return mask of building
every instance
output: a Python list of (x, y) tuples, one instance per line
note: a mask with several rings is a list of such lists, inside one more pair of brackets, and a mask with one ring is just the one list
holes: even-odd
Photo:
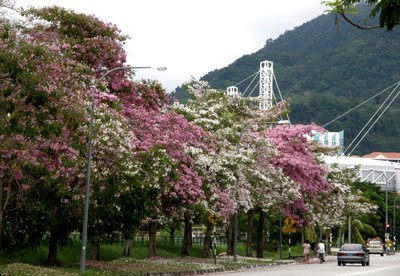
[(326, 146), (331, 147), (339, 147), (343, 148), (344, 144), (344, 132), (343, 130), (339, 132), (326, 132), (322, 134), (317, 132), (314, 132), (314, 135), (313, 140), (318, 142)]
[(372, 153), (362, 156), (362, 158), (367, 158), (377, 160), (388, 161), (400, 163), (400, 153), (394, 152), (372, 152)]
[(400, 192), (400, 162), (393, 162), (389, 161), (377, 160), (371, 158), (340, 156), (324, 156), (325, 163), (329, 165), (336, 164), (339, 169), (352, 168), (357, 169), (357, 177), (360, 181), (364, 181), (374, 183), (379, 186), (384, 190), (387, 188), (390, 191), (395, 191)]
[(339, 132), (329, 132), (321, 133), (314, 131), (312, 131), (313, 135), (313, 137), (306, 135), (307, 139), (310, 140), (317, 142), (327, 147), (338, 148), (337, 154), (340, 155), (342, 154), (344, 147), (344, 132), (343, 130)]

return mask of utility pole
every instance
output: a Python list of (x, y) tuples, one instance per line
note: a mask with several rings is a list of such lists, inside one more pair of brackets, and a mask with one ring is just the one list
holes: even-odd
[(282, 233), (282, 215), (280, 212), (279, 219), (279, 245), (280, 259), (282, 259), (282, 251), (283, 247), (282, 240), (283, 240)]
[(393, 208), (393, 239), (394, 251), (396, 251), (396, 242), (395, 229), (396, 225), (395, 222), (396, 206), (396, 201), (397, 193), (395, 193)]
[(351, 215), (349, 215), (348, 218), (348, 243), (351, 243)]

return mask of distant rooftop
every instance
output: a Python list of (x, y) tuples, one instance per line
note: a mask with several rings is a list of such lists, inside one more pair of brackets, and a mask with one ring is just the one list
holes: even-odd
[(400, 161), (400, 153), (396, 152), (372, 152), (372, 153), (362, 156), (364, 158), (382, 159), (387, 159), (394, 160), (399, 159)]

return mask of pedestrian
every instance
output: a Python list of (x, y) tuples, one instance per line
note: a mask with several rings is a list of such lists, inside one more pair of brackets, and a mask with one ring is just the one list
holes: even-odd
[(304, 244), (303, 245), (304, 263), (309, 263), (309, 258), (311, 245), (310, 245), (308, 240), (305, 240)]
[(321, 263), (325, 262), (324, 256), (325, 252), (325, 246), (321, 239), (317, 247), (317, 250), (318, 256), (320, 260), (320, 264)]

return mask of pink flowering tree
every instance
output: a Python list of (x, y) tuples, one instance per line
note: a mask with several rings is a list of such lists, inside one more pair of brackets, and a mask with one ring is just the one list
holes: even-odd
[[(195, 161), (190, 150), (207, 152), (206, 137), (205, 132), (200, 128), (188, 122), (186, 118), (170, 109), (165, 103), (166, 98), (160, 85), (155, 82), (147, 82), (143, 83), (132, 83), (132, 89), (136, 92), (131, 94), (125, 93), (125, 88), (115, 94), (121, 99), (123, 106), (123, 113), (129, 121), (130, 126), (136, 138), (135, 145), (135, 149), (139, 154), (151, 151), (157, 149), (172, 161), (175, 167), (174, 172), (175, 177), (172, 178), (168, 175), (157, 176), (153, 179), (154, 174), (151, 168), (144, 167), (145, 170), (142, 175), (152, 188), (157, 197), (148, 199), (152, 202), (153, 208), (149, 208), (149, 218), (150, 228), (154, 227), (161, 222), (164, 216), (172, 216), (186, 206), (192, 205), (196, 203), (204, 197), (201, 188), (201, 180), (199, 175), (195, 169), (194, 171)], [(148, 255), (155, 255), (154, 245)], [(156, 228), (155, 227), (150, 236), (154, 236)]]
[[(158, 83), (150, 81), (135, 83), (130, 78), (131, 72), (124, 70), (117, 70), (104, 77), (102, 84), (97, 87), (116, 96), (117, 100), (113, 108), (120, 111), (123, 117), (123, 127), (119, 130), (115, 129), (114, 141), (106, 141), (100, 136), (109, 135), (99, 128), (98, 137), (99, 145), (110, 144), (106, 150), (94, 151), (93, 156), (97, 164), (96, 171), (108, 175), (95, 178), (94, 195), (103, 196), (102, 191), (107, 191), (104, 180), (111, 176), (107, 173), (113, 171), (114, 166), (121, 168), (125, 166), (121, 160), (111, 164), (106, 157), (113, 152), (113, 148), (121, 143), (117, 138), (120, 130), (124, 129), (130, 133), (131, 141), (129, 145), (132, 154), (139, 162), (136, 178), (142, 179), (140, 182), (149, 184), (148, 189), (158, 188), (149, 194), (157, 196), (148, 198), (154, 208), (150, 208), (149, 215), (154, 221), (158, 221), (158, 216), (160, 212), (165, 215), (172, 214), (180, 206), (189, 205), (202, 198), (202, 192), (200, 188), (200, 179), (196, 171), (192, 169), (194, 161), (186, 151), (187, 146), (206, 149), (203, 139), (204, 132), (199, 128), (192, 125), (182, 116), (167, 108), (165, 92)], [(109, 70), (125, 65), (126, 56), (122, 47), (126, 38), (114, 25), (105, 23), (94, 17), (75, 13), (56, 7), (37, 10), (32, 9), (25, 12), (33, 18), (40, 18), (48, 22), (34, 29), (34, 34), (67, 56), (89, 67), (94, 76), (100, 77)], [(152, 168), (143, 165), (141, 160), (146, 156), (158, 156), (161, 154), (170, 161), (162, 163), (166, 165), (165, 171), (172, 170), (170, 166), (172, 163), (174, 178), (167, 175), (158, 176), (152, 172)], [(130, 183), (139, 181), (130, 179)], [(95, 219), (97, 226), (100, 221)], [(164, 183), (160, 187), (156, 184)], [(109, 188), (111, 183), (106, 184)], [(159, 152), (154, 155), (154, 151)], [(133, 167), (137, 165), (127, 165)]]
[[(85, 133), (85, 124), (86, 110), (81, 108), (84, 103), (87, 88), (86, 84), (90, 82), (91, 76), (86, 73), (87, 67), (60, 53), (59, 49), (45, 43), (41, 38), (30, 33), (31, 29), (21, 27), (17, 30), (13, 24), (3, 20), (0, 27), (2, 34), (0, 41), (1, 75), (1, 89), (0, 112), (1, 116), (0, 171), (0, 199), (1, 205), (0, 222), (6, 213), (7, 226), (8, 246), (13, 247), (24, 245), (31, 246), (38, 244), (45, 233), (50, 233), (48, 263), (56, 263), (57, 243), (65, 241), (69, 233), (77, 227), (79, 211), (75, 199), (81, 192), (80, 186), (83, 182), (84, 156), (80, 154), (86, 146), (80, 142)], [(8, 205), (12, 205), (12, 211), (5, 213)], [(21, 217), (26, 221), (16, 220), (15, 217)], [(36, 221), (31, 224), (29, 220)]]
[[(132, 228), (132, 224), (140, 219), (126, 219), (127, 211), (123, 206), (119, 196), (109, 196), (114, 194), (118, 195), (123, 191), (131, 191), (138, 165), (134, 155), (134, 143), (136, 139), (128, 126), (127, 120), (121, 113), (123, 107), (117, 96), (103, 92), (106, 88), (113, 89), (121, 87), (122, 83), (130, 83), (127, 79), (129, 72), (122, 70), (111, 73), (100, 83), (92, 81), (92, 87), (86, 90), (84, 95), (85, 99), (83, 106), (88, 112), (91, 93), (95, 93), (96, 100), (93, 147), (93, 164), (91, 190), (92, 195), (90, 220), (89, 225), (89, 239), (93, 246), (92, 258), (98, 259), (100, 255), (100, 242), (106, 238), (109, 242), (118, 236), (117, 230)], [(38, 9), (29, 9), (23, 13), (32, 21), (40, 21), (28, 32), (33, 39), (39, 39), (49, 47), (61, 55), (71, 59), (85, 67), (85, 73), (90, 74), (92, 78), (98, 78), (111, 69), (125, 64), (125, 53), (122, 47), (125, 39), (114, 25), (103, 22), (94, 17), (69, 11), (58, 7)], [(81, 136), (81, 141), (84, 146), (87, 142), (87, 133)], [(129, 206), (124, 193), (122, 197), (125, 204)], [(86, 157), (86, 150), (81, 150), (81, 156)], [(85, 124), (90, 119), (86, 116)], [(132, 216), (138, 213), (131, 211)], [(81, 126), (87, 131), (86, 125)]]
[(302, 197), (297, 200), (292, 204), (283, 210), (286, 214), (291, 215), (297, 220), (300, 225), (306, 223), (304, 215), (308, 212), (307, 204), (312, 204), (317, 198), (320, 191), (325, 191), (329, 190), (327, 178), (327, 169), (321, 164), (313, 150), (313, 146), (307, 139), (305, 135), (312, 136), (312, 131), (324, 131), (316, 125), (293, 125), (289, 126), (278, 126), (274, 128), (266, 130), (264, 135), (274, 142), (279, 153), (277, 156), (270, 159), (270, 164), (281, 169), (289, 177), (294, 181), (299, 184)]

